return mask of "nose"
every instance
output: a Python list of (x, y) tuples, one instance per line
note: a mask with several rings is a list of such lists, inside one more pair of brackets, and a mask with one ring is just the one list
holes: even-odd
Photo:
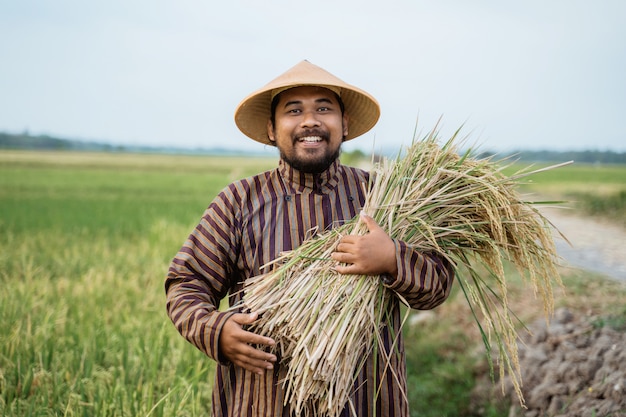
[(321, 123), (315, 111), (307, 111), (303, 113), (303, 117), (301, 123), (301, 127), (306, 128), (317, 127), (321, 125)]

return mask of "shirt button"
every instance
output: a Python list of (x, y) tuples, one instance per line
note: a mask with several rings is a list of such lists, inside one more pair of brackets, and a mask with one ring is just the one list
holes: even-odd
[(291, 201), (291, 196), (289, 195), (285, 195), (284, 197), (285, 201)]

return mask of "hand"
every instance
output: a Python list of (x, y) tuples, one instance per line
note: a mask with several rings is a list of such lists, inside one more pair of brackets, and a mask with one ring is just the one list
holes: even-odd
[(243, 329), (242, 325), (251, 324), (258, 318), (258, 313), (243, 314), (239, 313), (232, 316), (226, 321), (222, 329), (219, 340), (219, 349), (224, 358), (228, 360), (234, 364), (254, 373), (262, 375), (264, 371), (273, 369), (273, 364), (277, 359), (275, 355), (262, 351), (251, 346), (252, 344), (270, 346), (274, 345), (275, 341), (268, 337), (261, 336)]
[(362, 235), (349, 235), (342, 237), (338, 245), (335, 252), (330, 255), (337, 262), (348, 265), (337, 265), (335, 268), (338, 272), (344, 274), (367, 275), (377, 275), (388, 274), (394, 277), (397, 275), (396, 252), (395, 245), (393, 241), (381, 227), (377, 224), (373, 218), (362, 213), (360, 218), (368, 228), (369, 233)]

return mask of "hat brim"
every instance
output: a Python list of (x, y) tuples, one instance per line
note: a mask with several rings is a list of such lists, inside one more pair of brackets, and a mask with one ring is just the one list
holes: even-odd
[(267, 123), (271, 116), (271, 103), (274, 91), (303, 86), (316, 86), (328, 88), (334, 91), (339, 90), (341, 99), (344, 104), (345, 111), (349, 118), (349, 130), (345, 140), (351, 140), (369, 131), (377, 122), (380, 116), (380, 107), (375, 98), (368, 93), (358, 88), (348, 84), (322, 69), (311, 64), (307, 61), (303, 61), (295, 67), (260, 89), (254, 92), (242, 100), (235, 111), (235, 122), (242, 133), (254, 140), (266, 144), (271, 144), (267, 131)]

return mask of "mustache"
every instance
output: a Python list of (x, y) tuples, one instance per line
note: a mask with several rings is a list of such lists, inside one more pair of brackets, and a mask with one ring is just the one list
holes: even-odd
[(307, 129), (294, 135), (293, 140), (295, 142), (304, 137), (317, 136), (321, 137), (323, 140), (327, 141), (331, 138), (328, 132), (324, 130), (320, 129)]

